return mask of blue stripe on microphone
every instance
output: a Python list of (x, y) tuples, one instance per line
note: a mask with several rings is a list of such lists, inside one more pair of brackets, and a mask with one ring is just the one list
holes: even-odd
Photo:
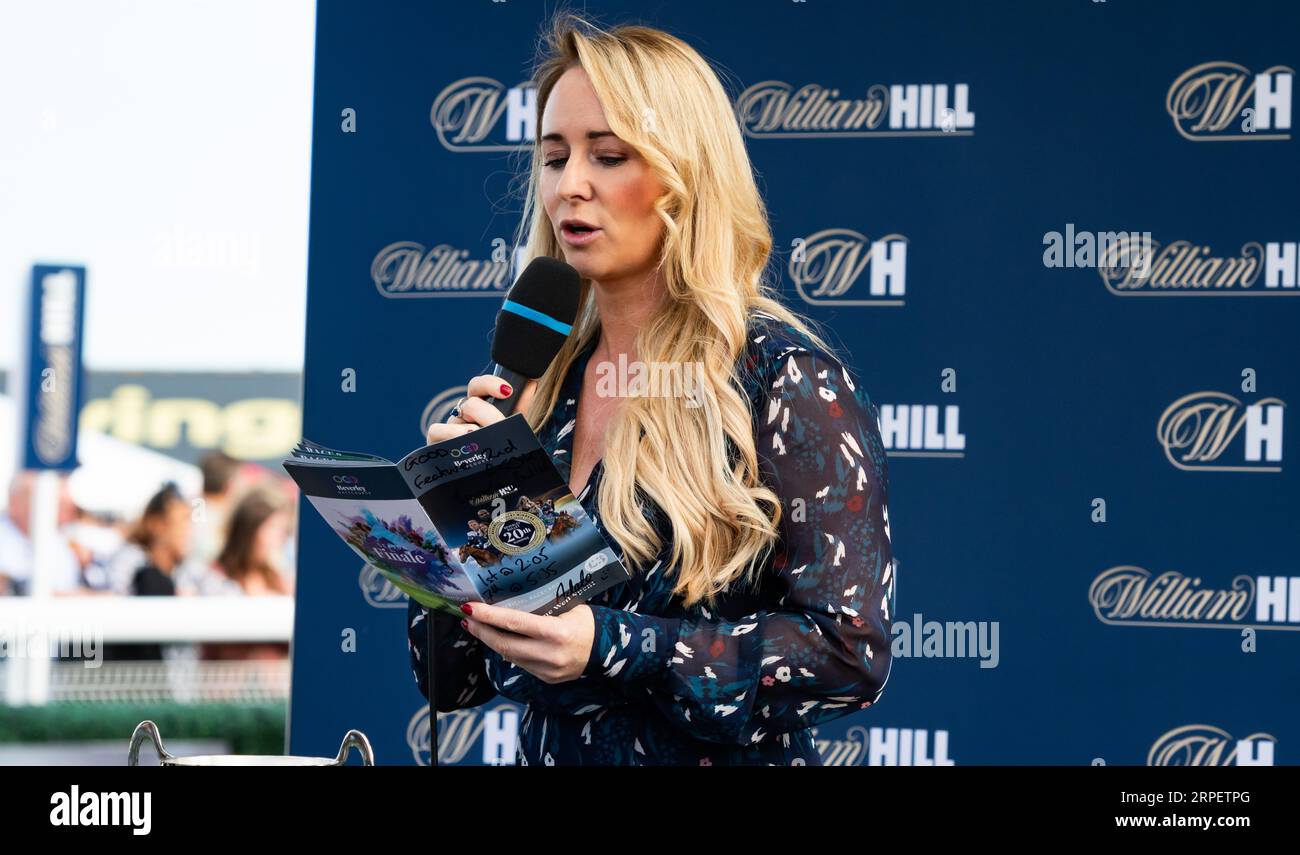
[(566, 336), (571, 332), (572, 326), (559, 321), (539, 311), (507, 299), (503, 302), (502, 309), (543, 325)]

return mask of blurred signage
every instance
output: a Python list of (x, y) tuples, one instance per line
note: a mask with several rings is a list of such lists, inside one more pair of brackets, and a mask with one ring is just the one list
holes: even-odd
[[(301, 374), (294, 372), (170, 372), (86, 371), (84, 383), (85, 392), (79, 420), (80, 430), (98, 432), (196, 465), (205, 453), (218, 449), (236, 458), (269, 466), (279, 472), (279, 462), (301, 437)], [(0, 375), (0, 392), (5, 390), (4, 378)]]
[(78, 415), (82, 397), (82, 345), (84, 325), (85, 267), (36, 264), (32, 269), (21, 408), (22, 468), (41, 470), (71, 470), (77, 466)]

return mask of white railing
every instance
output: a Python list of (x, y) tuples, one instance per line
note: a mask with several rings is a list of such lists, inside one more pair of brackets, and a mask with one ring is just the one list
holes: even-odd
[[(5, 660), (3, 690), (6, 704), (43, 704), (53, 700), (71, 699), (67, 693), (76, 687), (110, 686), (120, 693), (129, 690), (122, 679), (127, 672), (113, 663), (101, 663), (97, 669), (81, 662), (52, 663), (52, 655), (92, 655), (109, 643), (286, 642), (292, 638), (294, 601), (292, 597), (110, 597), (106, 596), (60, 597), (0, 597), (0, 643), (4, 643)], [(152, 663), (158, 679), (167, 683), (173, 696), (188, 697), (195, 694), (194, 683), (177, 684), (187, 673), (201, 684), (206, 675), (234, 674), (253, 675), (272, 693), (287, 680), (287, 669), (281, 676), (273, 663), (232, 663), (233, 669), (208, 668), (211, 663)], [(82, 676), (70, 674), (74, 667), (88, 673)], [(57, 663), (59, 679), (51, 680)], [(218, 686), (213, 693), (220, 694), (226, 691)], [(108, 670), (97, 676), (89, 672)]]
[[(287, 659), (244, 661), (201, 661), (107, 662), (96, 668), (85, 668), (81, 662), (52, 662), (47, 703), (80, 702), (104, 703), (111, 702), (152, 703), (163, 702), (256, 704), (288, 700), (290, 685), (290, 664)], [(0, 661), (0, 703), (9, 703), (4, 694), (6, 662)]]

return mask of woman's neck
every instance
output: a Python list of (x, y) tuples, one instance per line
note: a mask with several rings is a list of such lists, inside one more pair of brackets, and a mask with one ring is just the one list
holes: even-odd
[(627, 354), (629, 359), (636, 359), (636, 338), (639, 331), (655, 312), (663, 298), (666, 289), (662, 277), (656, 270), (632, 279), (601, 282), (593, 281), (595, 303), (600, 321), (600, 336), (593, 354), (594, 361), (616, 360), (620, 354)]
[(147, 554), (148, 560), (161, 571), (170, 575), (177, 562), (176, 558), (171, 551), (164, 547), (155, 545), (151, 547)]

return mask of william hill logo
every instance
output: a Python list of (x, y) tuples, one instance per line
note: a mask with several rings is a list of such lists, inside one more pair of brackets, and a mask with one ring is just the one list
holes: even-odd
[(1200, 391), (1183, 396), (1172, 403), (1161, 413), (1156, 428), (1157, 439), (1170, 463), (1181, 470), (1191, 471), (1244, 472), (1280, 472), (1283, 453), (1283, 431), (1284, 401), (1275, 397), (1263, 398), (1252, 404), (1246, 404), (1231, 395), (1215, 391)]
[(435, 97), (430, 110), (430, 121), (440, 144), (450, 152), (511, 152), (531, 147), (535, 134), (537, 91), (535, 87), (521, 85), (509, 87), (490, 77), (474, 76), (459, 79), (448, 85)]
[(827, 229), (794, 240), (788, 273), (800, 298), (812, 305), (866, 306), (903, 306), (905, 301), (908, 239), (901, 234), (889, 234), (874, 240), (851, 229)]
[(459, 296), (500, 297), (510, 288), (512, 268), (510, 256), (499, 247), (494, 251), (492, 259), (472, 258), (469, 251), (442, 244), (431, 247), (412, 241), (398, 241), (383, 247), (372, 260), (371, 278), (380, 295), (387, 298), (455, 297)]
[(1132, 233), (1106, 233), (1108, 240), (1097, 242), (1096, 267), (1107, 289), (1118, 296), (1300, 296), (1300, 243), (1293, 241), (1246, 242), (1236, 254), (1219, 254), (1208, 244), (1177, 240), (1164, 244), (1150, 239), (1150, 232), (1142, 233), (1141, 241)]
[(1173, 729), (1160, 736), (1150, 748), (1147, 759), (1147, 766), (1273, 766), (1277, 739), (1269, 734), (1260, 732), (1238, 739), (1221, 728), (1206, 725), (1194, 724)]
[(737, 99), (736, 110), (742, 131), (751, 138), (880, 137), (919, 136), (970, 136), (974, 134), (975, 114), (970, 109), (970, 87), (965, 83), (947, 84), (943, 83), (870, 85), (862, 96), (842, 95), (838, 89), (811, 82), (797, 87), (785, 82), (770, 80), (758, 83), (744, 90)]
[(813, 728), (814, 742), (825, 766), (847, 765), (860, 766), (951, 766), (956, 765), (949, 755), (949, 731), (943, 730), (929, 731), (925, 729), (882, 727), (866, 727), (855, 725), (847, 728), (843, 739), (826, 739), (818, 737), (817, 728)]
[(1182, 73), (1170, 86), (1166, 99), (1166, 108), (1180, 136), (1193, 141), (1224, 140), (1287, 140), (1291, 138), (1293, 69), (1278, 64), (1256, 74), (1233, 62), (1213, 61), (1194, 66)]
[[(505, 702), (487, 710), (483, 707), (459, 709), (452, 712), (438, 713), (436, 717), (438, 762), (442, 764), (468, 763), (475, 759), (485, 765), (514, 765), (517, 754), (517, 736), (520, 720), (518, 707)], [(426, 703), (409, 720), (406, 735), (407, 744), (417, 765), (430, 765), (433, 742), (429, 707)], [(474, 680), (484, 678), (482, 674), (473, 675), (458, 702), (464, 701), (474, 690)]]
[(967, 439), (959, 427), (959, 405), (907, 404), (880, 404), (879, 409), (879, 428), (884, 448), (892, 457), (936, 457), (963, 458)]
[(1174, 570), (1155, 575), (1140, 566), (1120, 565), (1105, 570), (1096, 577), (1089, 588), (1088, 598), (1096, 616), (1102, 623), (1114, 625), (1277, 630), (1300, 630), (1300, 577), (1238, 575), (1227, 588), (1204, 587), (1200, 577), (1190, 577)]

